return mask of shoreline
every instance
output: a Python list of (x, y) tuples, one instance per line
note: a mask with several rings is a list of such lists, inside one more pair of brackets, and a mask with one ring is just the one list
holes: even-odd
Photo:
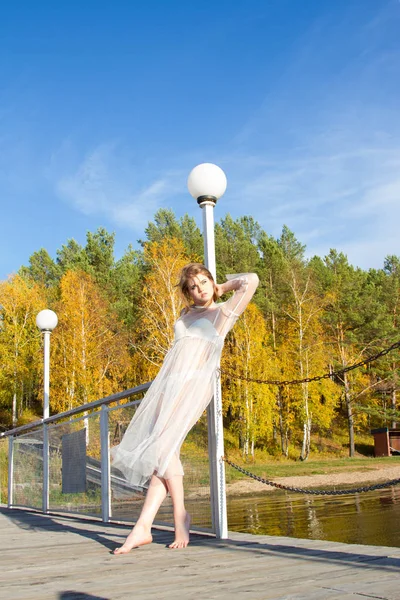
[[(371, 484), (383, 482), (391, 480), (400, 479), (400, 465), (391, 467), (369, 467), (368, 470), (359, 471), (355, 470), (313, 475), (266, 478), (277, 483), (289, 486), (303, 488), (314, 488), (323, 489), (327, 487), (331, 489), (336, 486), (357, 487), (364, 484)], [(227, 495), (239, 495), (254, 494), (264, 492), (272, 492), (278, 488), (250, 479), (248, 477), (226, 485)]]

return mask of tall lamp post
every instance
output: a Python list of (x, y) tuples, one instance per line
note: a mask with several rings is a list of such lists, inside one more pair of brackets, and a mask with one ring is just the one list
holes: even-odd
[[(46, 308), (37, 314), (36, 320), (36, 324), (43, 334), (44, 344), (44, 393), (43, 416), (44, 421), (49, 417), (49, 394), (50, 372), (50, 336), (53, 329), (57, 326), (58, 320), (56, 313)], [(43, 488), (42, 509), (44, 513), (48, 513), (49, 503), (49, 454), (48, 427), (47, 423), (43, 423)]]
[[(210, 484), (212, 515), (213, 528), (218, 538), (226, 539), (228, 535), (226, 501), (224, 454), (223, 424), (222, 413), (222, 404), (220, 378), (218, 374), (215, 380), (214, 387), (214, 397), (208, 408), (208, 437), (210, 476)], [(204, 163), (195, 167), (190, 173), (188, 179), (188, 188), (190, 193), (197, 201), (203, 212), (203, 231), (205, 264), (216, 281), (216, 268), (214, 230), (214, 208), (217, 201), (225, 192), (227, 185), (226, 176), (222, 169), (216, 165), (209, 163)]]

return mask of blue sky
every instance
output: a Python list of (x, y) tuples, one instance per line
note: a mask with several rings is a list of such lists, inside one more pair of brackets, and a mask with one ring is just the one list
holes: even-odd
[(225, 169), (229, 188), (215, 209), (217, 221), (228, 212), (234, 217), (250, 213), (268, 233), (278, 237), (285, 223), (307, 247), (307, 254), (325, 256), (331, 247), (347, 253), (350, 262), (363, 268), (382, 267), (385, 255), (400, 254), (399, 218), (400, 214), (400, 0), (192, 0), (30, 1), (13, 0), (0, 6), (0, 280), (15, 271), (43, 246), (55, 259), (57, 250), (71, 237), (84, 245), (87, 233), (101, 226), (116, 233), (116, 256), (121, 256), (127, 246), (143, 237), (144, 229), (159, 208), (172, 208), (178, 217), (188, 212), (201, 225), (201, 212), (185, 187), (188, 174), (197, 163), (213, 162)]

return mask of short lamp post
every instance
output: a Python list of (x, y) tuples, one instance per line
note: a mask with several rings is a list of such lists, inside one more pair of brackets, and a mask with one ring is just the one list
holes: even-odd
[[(215, 380), (213, 399), (208, 408), (208, 438), (210, 473), (210, 483), (213, 529), (218, 538), (224, 539), (228, 537), (225, 478), (223, 426), (221, 388), (219, 374)], [(216, 165), (209, 163), (203, 163), (195, 167), (190, 173), (188, 179), (188, 188), (190, 193), (197, 201), (203, 212), (203, 231), (205, 264), (216, 280), (215, 243), (214, 234), (214, 208), (217, 201), (225, 192), (227, 185), (227, 179), (222, 169)]]
[[(44, 344), (44, 393), (43, 420), (48, 419), (49, 415), (49, 400), (50, 366), (50, 334), (57, 325), (58, 321), (57, 314), (48, 309), (40, 311), (36, 318), (36, 324), (43, 334)], [(47, 423), (43, 423), (43, 486), (42, 509), (45, 514), (49, 509), (49, 448), (48, 427)]]

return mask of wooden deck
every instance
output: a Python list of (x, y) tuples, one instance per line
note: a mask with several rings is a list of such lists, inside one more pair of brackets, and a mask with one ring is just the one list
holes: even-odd
[(129, 526), (107, 525), (95, 521), (0, 508), (0, 598), (18, 600), (57, 600), (90, 599), (94, 600), (155, 599), (165, 600), (176, 598), (203, 600), (220, 599), (351, 600), (371, 598), (390, 600), (400, 600), (400, 548), (377, 547), (244, 534), (231, 532), (229, 540), (219, 541), (208, 535), (193, 534), (191, 545), (185, 550), (169, 550), (166, 546), (173, 538), (169, 530), (154, 530), (154, 543), (124, 556), (114, 556), (109, 552), (124, 539)]

